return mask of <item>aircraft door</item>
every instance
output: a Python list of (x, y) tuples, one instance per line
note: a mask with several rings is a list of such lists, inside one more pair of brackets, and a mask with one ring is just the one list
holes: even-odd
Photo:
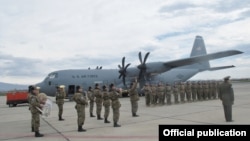
[(69, 85), (68, 88), (67, 96), (69, 100), (70, 98), (70, 101), (73, 96), (75, 92), (75, 85)]

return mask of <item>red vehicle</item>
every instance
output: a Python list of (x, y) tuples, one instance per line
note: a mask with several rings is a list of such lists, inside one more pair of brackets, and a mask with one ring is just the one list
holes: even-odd
[(28, 96), (28, 92), (26, 91), (14, 91), (6, 93), (6, 104), (10, 106), (8, 107), (15, 107), (18, 105), (16, 104), (28, 103), (28, 98), (27, 100)]

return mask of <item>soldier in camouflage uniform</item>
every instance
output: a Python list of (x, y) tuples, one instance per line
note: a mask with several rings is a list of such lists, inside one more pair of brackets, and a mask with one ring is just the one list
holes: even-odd
[(191, 89), (192, 93), (192, 100), (195, 101), (197, 100), (197, 84), (194, 80), (192, 83)]
[(224, 110), (224, 114), (225, 116), (226, 122), (230, 122), (234, 121), (232, 119), (232, 106), (234, 103), (234, 92), (232, 86), (232, 85), (229, 81), (230, 76), (228, 76), (224, 78), (224, 83), (220, 84), (219, 89), (219, 97), (222, 102)]
[(176, 81), (173, 87), (173, 91), (175, 104), (178, 104), (179, 102), (179, 88), (177, 83)]
[(90, 117), (95, 117), (93, 114), (94, 105), (95, 99), (95, 97), (92, 90), (92, 87), (89, 87), (87, 93), (87, 95), (89, 100), (90, 106), (89, 107)]
[(104, 114), (104, 123), (110, 123), (110, 121), (108, 121), (108, 117), (110, 112), (110, 104), (111, 106), (110, 96), (108, 91), (105, 85), (103, 87), (103, 92), (102, 90), (103, 94), (102, 93), (103, 97), (103, 105), (105, 109)]
[(171, 105), (172, 104), (171, 99), (172, 89), (171, 85), (167, 83), (166, 86), (165, 90), (166, 88), (166, 99), (167, 105)]
[[(27, 99), (29, 104), (30, 104), (30, 101), (32, 96), (31, 92), (31, 88), (34, 86), (30, 85), (28, 88), (28, 95)], [(31, 132), (34, 132), (34, 128), (33, 121), (34, 123), (32, 116), (32, 112), (31, 114)], [(29, 109), (30, 111), (30, 107), (29, 105)]]
[(102, 116), (101, 118), (101, 113), (103, 101), (102, 93), (100, 89), (99, 88), (99, 84), (97, 84), (96, 83), (95, 88), (93, 92), (95, 97), (96, 102), (95, 100), (96, 104), (96, 108), (97, 120), (103, 120)]
[(185, 88), (186, 96), (188, 102), (191, 102), (191, 94), (192, 88), (190, 87), (192, 87), (190, 82), (188, 81), (186, 84)]
[(212, 99), (216, 99), (216, 93), (217, 89), (216, 91), (216, 85), (215, 81), (212, 81), (211, 88), (211, 95)]
[(65, 92), (64, 87), (66, 86), (63, 85), (59, 85), (61, 86), (57, 86), (57, 90), (55, 95), (56, 97), (56, 103), (58, 106), (59, 112), (58, 113), (59, 121), (63, 121), (65, 119), (62, 118), (63, 108), (64, 100), (66, 95)]
[(153, 84), (151, 84), (151, 92), (152, 90), (151, 95), (151, 104), (154, 104), (155, 106), (156, 102), (156, 86)]
[(152, 94), (150, 93), (152, 93), (151, 88), (148, 84), (147, 82), (144, 87), (143, 86), (142, 91), (144, 91), (145, 96), (145, 100), (146, 106), (150, 106), (150, 101), (151, 99), (150, 98)]
[(181, 103), (184, 103), (185, 101), (185, 87), (184, 82), (180, 82), (179, 86), (180, 98)]
[(130, 84), (129, 94), (130, 96), (131, 106), (132, 116), (134, 117), (138, 117), (138, 115), (136, 114), (138, 110), (138, 106), (139, 96), (137, 90), (137, 79), (135, 79), (135, 81)]
[(117, 123), (119, 120), (120, 112), (119, 110), (121, 106), (119, 99), (120, 96), (121, 98), (121, 91), (117, 92), (116, 88), (115, 88), (114, 84), (110, 84), (110, 98), (112, 102), (113, 116), (114, 127), (118, 127), (122, 126)]
[(161, 82), (158, 84), (157, 93), (157, 94), (159, 102), (157, 102), (161, 105), (164, 105), (164, 98), (162, 97), (165, 97), (165, 88)]
[(39, 99), (38, 98), (39, 91), (36, 86), (31, 86), (30, 88), (31, 92), (30, 101), (30, 109), (32, 116), (33, 125), (35, 133), (35, 137), (43, 137), (44, 135), (39, 133), (40, 121), (40, 113), (41, 113), (37, 108), (43, 109), (42, 108), (44, 103), (40, 103)]
[(77, 116), (78, 132), (85, 132), (86, 130), (81, 127), (84, 125), (85, 119), (85, 105), (89, 104), (88, 103), (86, 99), (86, 97), (84, 97), (83, 92), (83, 90), (81, 86), (77, 86), (76, 89), (76, 93), (74, 94), (72, 99), (76, 102), (76, 104), (75, 108), (77, 112)]
[(198, 100), (201, 100), (199, 101), (203, 100), (203, 90), (201, 81), (199, 81), (197, 87), (197, 94), (198, 98), (197, 96)]
[(209, 89), (208, 83), (205, 81), (203, 83), (203, 99), (206, 100), (208, 99)]

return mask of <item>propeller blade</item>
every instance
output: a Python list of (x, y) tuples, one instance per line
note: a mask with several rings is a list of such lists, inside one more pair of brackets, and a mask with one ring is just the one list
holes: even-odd
[(119, 69), (123, 69), (122, 68), (119, 64), (118, 67)]
[(125, 61), (125, 57), (123, 57), (122, 60), (122, 67), (124, 68)]
[(119, 76), (119, 80), (122, 76), (122, 75), (121, 73)]
[(126, 65), (124, 69), (126, 70), (131, 64), (130, 63)]
[(147, 54), (145, 55), (143, 64), (145, 64), (148, 57), (150, 53), (151, 52), (147, 52)]
[(139, 54), (139, 58), (141, 65), (142, 63), (142, 59), (141, 52), (139, 52), (138, 56)]

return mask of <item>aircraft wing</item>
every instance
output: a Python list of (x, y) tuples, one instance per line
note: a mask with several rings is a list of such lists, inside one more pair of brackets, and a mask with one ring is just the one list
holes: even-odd
[(236, 67), (233, 65), (229, 66), (224, 66), (216, 67), (212, 67), (206, 70), (210, 71), (214, 71), (224, 69)]
[(192, 57), (188, 58), (180, 59), (172, 61), (166, 62), (165, 61), (164, 65), (171, 68), (179, 67), (183, 66), (197, 63), (205, 61), (213, 60), (216, 59), (230, 56), (239, 54), (243, 53), (243, 52), (236, 50), (229, 50), (227, 51), (223, 51), (209, 54), (197, 56)]

